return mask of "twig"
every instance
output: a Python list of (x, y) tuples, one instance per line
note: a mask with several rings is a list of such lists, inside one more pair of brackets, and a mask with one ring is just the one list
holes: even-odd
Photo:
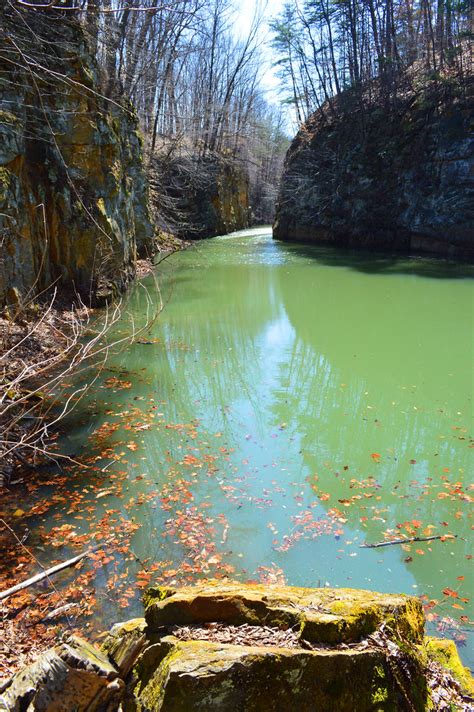
[(0, 593), (0, 600), (3, 600), (14, 594), (59, 572), (74, 565), (84, 558), (88, 556), (98, 549), (103, 548), (103, 544), (94, 547), (66, 561), (56, 565), (10, 588)]
[(359, 548), (376, 548), (394, 545), (406, 544), (407, 543), (449, 539), (453, 538), (457, 538), (457, 535), (449, 534), (444, 535), (436, 535), (425, 537), (420, 537), (402, 538), (389, 541), (380, 542), (372, 544), (367, 544), (367, 543), (359, 545)]

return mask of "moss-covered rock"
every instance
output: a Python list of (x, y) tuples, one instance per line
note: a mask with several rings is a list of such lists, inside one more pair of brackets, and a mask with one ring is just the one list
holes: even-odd
[(200, 641), (184, 642), (176, 641), (171, 650), (162, 660), (145, 686), (137, 686), (135, 694), (135, 709), (144, 712), (163, 710), (170, 712), (197, 710), (228, 712), (239, 710), (247, 712), (263, 712), (298, 709), (302, 711), (329, 710), (364, 712), (370, 710), (408, 710), (381, 653), (373, 650), (330, 650), (312, 651), (265, 647), (261, 648), (218, 644)]
[(223, 621), (235, 625), (246, 623), (298, 629), (302, 638), (310, 642), (338, 644), (358, 641), (375, 631), (382, 623), (397, 636), (415, 642), (421, 641), (424, 622), (421, 603), (416, 599), (400, 595), (387, 595), (352, 589), (316, 589), (211, 582), (183, 589), (151, 588), (145, 598), (146, 620), (150, 629), (155, 630), (166, 625)]
[(425, 649), (429, 658), (439, 664), (445, 669), (449, 671), (460, 685), (463, 691), (474, 698), (474, 681), (468, 669), (462, 665), (455, 643), (451, 640), (428, 637), (425, 642)]
[(6, 33), (13, 32), (20, 46), (27, 47), (29, 56), (44, 68), (40, 76), (33, 76), (20, 57), (11, 62), (0, 52), (0, 233), (2, 244), (0, 259), (0, 307), (9, 301), (9, 294), (13, 288), (20, 294), (42, 290), (55, 283), (79, 292), (87, 302), (101, 291), (104, 296), (121, 290), (134, 274), (137, 254), (152, 251), (154, 235), (147, 204), (147, 186), (135, 113), (129, 104), (109, 101), (101, 94), (97, 62), (88, 47), (84, 31), (74, 16), (52, 18), (52, 11), (43, 13), (2, 3), (0, 7), (0, 22)]

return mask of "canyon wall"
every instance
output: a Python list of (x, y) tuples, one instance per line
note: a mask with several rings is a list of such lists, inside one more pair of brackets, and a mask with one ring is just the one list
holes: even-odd
[(152, 203), (161, 229), (166, 232), (171, 232), (184, 240), (200, 239), (228, 233), (248, 227), (250, 223), (249, 178), (247, 169), (225, 155), (211, 154), (203, 157), (191, 152), (163, 151), (153, 159), (150, 174), (152, 193)]
[(142, 148), (136, 117), (131, 104), (102, 96), (99, 69), (80, 24), (65, 13), (17, 9), (6, 3), (0, 6), (0, 24), (6, 37), (0, 56), (0, 305), (15, 303), (55, 285), (72, 292), (76, 291), (87, 301), (93, 302), (123, 289), (134, 274), (137, 254), (152, 252), (154, 232), (147, 205), (147, 184), (142, 162)]
[(448, 75), (431, 79), (415, 73), (405, 78), (389, 105), (381, 99), (370, 99), (364, 94), (358, 97), (346, 93), (312, 116), (302, 127), (293, 141), (287, 155), (278, 202), (274, 232), (276, 239), (332, 245), (434, 253), (444, 256), (469, 260), (474, 260), (474, 139), (472, 135), (472, 80)]

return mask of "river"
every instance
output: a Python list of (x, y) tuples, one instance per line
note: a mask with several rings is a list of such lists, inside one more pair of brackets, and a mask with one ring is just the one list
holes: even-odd
[[(163, 261), (156, 271), (164, 309), (152, 326), (127, 347), (112, 355), (94, 385), (69, 418), (67, 431), (59, 441), (60, 451), (88, 462), (92, 470), (73, 470), (55, 482), (50, 477), (31, 493), (33, 504), (27, 523), (49, 556), (64, 558), (85, 547), (92, 533), (98, 541), (114, 539), (118, 549), (97, 556), (94, 569), (79, 581), (100, 626), (142, 613), (138, 587), (157, 581), (185, 583), (204, 576), (316, 586), (356, 587), (424, 596), (430, 630), (457, 638), (463, 658), (472, 665), (468, 643), (472, 608), (469, 484), (472, 441), (469, 437), (472, 397), (473, 272), (470, 268), (432, 259), (350, 252), (274, 242), (269, 228), (259, 228), (204, 241)], [(113, 328), (113, 339), (142, 325), (159, 300), (151, 277), (131, 294), (122, 320)], [(377, 548), (360, 547), (401, 537), (444, 538)]]

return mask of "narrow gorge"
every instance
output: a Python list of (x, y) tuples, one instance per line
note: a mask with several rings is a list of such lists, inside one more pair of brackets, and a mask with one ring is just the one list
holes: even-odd
[(158, 5), (152, 0), (0, 0), (0, 712), (286, 712), (298, 707), (303, 712), (471, 712), (474, 708), (472, 532), (472, 378), (474, 314), (474, 157), (470, 7), (444, 0), (277, 0), (273, 3), (183, 0)]

